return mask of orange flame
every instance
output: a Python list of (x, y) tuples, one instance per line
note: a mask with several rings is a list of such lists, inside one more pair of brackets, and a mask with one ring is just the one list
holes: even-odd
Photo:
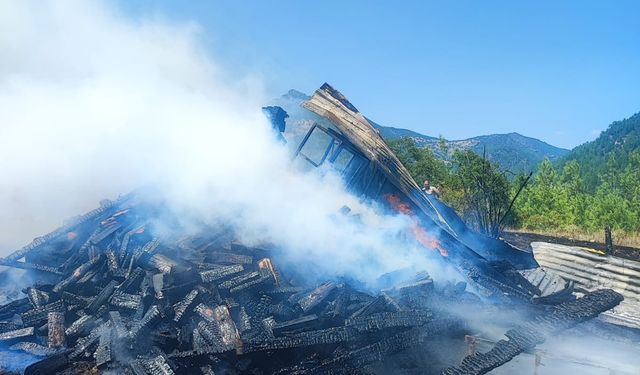
[(76, 232), (72, 231), (71, 231), (67, 233), (67, 239), (68, 241), (72, 241), (76, 239), (78, 235)]
[(392, 194), (388, 194), (384, 196), (394, 210), (410, 217), (411, 219), (411, 229), (417, 241), (426, 248), (430, 250), (438, 250), (441, 256), (448, 257), (448, 251), (438, 242), (436, 238), (429, 234), (420, 224), (418, 218), (408, 204), (402, 201), (397, 195)]

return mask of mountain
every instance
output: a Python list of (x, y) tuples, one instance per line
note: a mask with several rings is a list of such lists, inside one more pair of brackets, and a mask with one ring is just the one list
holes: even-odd
[(424, 147), (427, 143), (432, 142), (437, 142), (439, 138), (424, 135), (407, 129), (384, 126), (380, 125), (372, 120), (368, 118), (366, 119), (379, 131), (381, 136), (385, 139), (394, 139), (402, 137), (408, 137), (413, 138), (416, 143), (419, 147)]
[[(402, 137), (411, 137), (419, 147), (430, 147), (438, 157), (447, 159), (457, 149), (471, 149), (480, 154), (486, 151), (487, 158), (500, 164), (503, 169), (516, 173), (520, 171), (528, 172), (534, 170), (545, 156), (554, 161), (567, 154), (569, 150), (555, 147), (537, 139), (524, 136), (517, 133), (485, 135), (462, 140), (445, 141), (448, 152), (443, 152), (439, 145), (440, 139), (436, 137), (425, 135), (411, 130), (381, 125), (368, 118), (366, 119), (378, 130), (383, 138), (387, 140), (396, 139)], [(304, 135), (314, 119), (308, 118), (308, 113), (299, 110), (301, 103), (311, 97), (301, 92), (292, 89), (282, 96), (271, 101), (270, 105), (275, 105), (283, 107), (291, 117), (287, 119), (287, 131), (292, 133), (294, 137), (298, 138)]]
[(448, 153), (443, 152), (440, 146), (440, 138), (425, 135), (406, 129), (383, 126), (369, 120), (380, 132), (385, 139), (394, 139), (405, 136), (413, 139), (419, 147), (430, 147), (438, 157), (448, 158), (454, 150), (471, 149), (481, 155), (485, 152), (489, 159), (500, 164), (502, 168), (515, 173), (521, 171), (528, 172), (534, 170), (539, 163), (546, 157), (553, 161), (558, 160), (570, 151), (556, 147), (534, 138), (524, 136), (518, 133), (484, 135), (461, 140), (444, 140)]
[(581, 174), (586, 188), (590, 191), (594, 191), (596, 187), (600, 184), (600, 176), (604, 174), (609, 169), (610, 163), (613, 170), (624, 170), (629, 161), (629, 157), (632, 152), (640, 150), (640, 112), (628, 118), (614, 122), (594, 140), (581, 145), (575, 148), (568, 154), (559, 160), (560, 167), (573, 159), (581, 165)]

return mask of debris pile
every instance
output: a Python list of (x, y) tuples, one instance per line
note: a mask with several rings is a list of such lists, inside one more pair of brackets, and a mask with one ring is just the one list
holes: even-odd
[(36, 283), (23, 291), (27, 296), (0, 307), (0, 349), (26, 353), (40, 358), (26, 369), (25, 374), (67, 372), (76, 373), (91, 369), (133, 374), (216, 373), (227, 371), (242, 373), (332, 373), (361, 371), (360, 367), (381, 360), (387, 355), (417, 344), (440, 332), (456, 327), (461, 322), (436, 314), (419, 303), (434, 289), (432, 280), (425, 274), (418, 275), (415, 280), (374, 296), (337, 282), (329, 281), (313, 287), (293, 282), (280, 273), (269, 251), (240, 245), (230, 232), (212, 231), (189, 237), (157, 237), (150, 222), (154, 210), (125, 198), (115, 202), (104, 201), (102, 206), (2, 259), (2, 264), (50, 275), (51, 283)]
[[(539, 269), (531, 254), (516, 251), (505, 243), (473, 234), (452, 209), (427, 198), (370, 122), (339, 92), (326, 84), (291, 113), (312, 125), (295, 152), (296, 160), (316, 168), (327, 162), (342, 178), (349, 192), (410, 218), (412, 235), (428, 251), (436, 251), (466, 282), (434, 283), (427, 273), (409, 274), (401, 272), (384, 275), (386, 289), (372, 293), (365, 292), (352, 280), (330, 280), (312, 286), (303, 271), (312, 265), (281, 268), (285, 261), (273, 245), (249, 245), (223, 225), (187, 229), (146, 191), (135, 192), (113, 201), (102, 201), (100, 207), (71, 221), (0, 260), (0, 266), (26, 270), (18, 291), (2, 292), (15, 280), (0, 268), (0, 374), (85, 374), (107, 373), (141, 375), (194, 374), (439, 374), (484, 374), (558, 332), (618, 305), (623, 296), (610, 290), (595, 291), (575, 299), (572, 285)], [(484, 315), (493, 324), (499, 310), (513, 310), (528, 318), (526, 323), (503, 324), (508, 340), (500, 340), (492, 350), (464, 358), (464, 336), (471, 333), (470, 315)], [(281, 142), (288, 114), (282, 107), (264, 107)]]
[[(463, 337), (464, 322), (447, 312), (448, 306), (478, 300), (465, 290), (464, 283), (437, 289), (427, 274), (423, 273), (374, 295), (356, 289), (345, 283), (330, 281), (311, 287), (280, 271), (271, 251), (242, 245), (232, 232), (222, 228), (206, 230), (197, 235), (181, 236), (156, 233), (153, 218), (159, 215), (158, 209), (137, 201), (134, 194), (114, 202), (106, 201), (98, 208), (2, 259), (0, 264), (25, 269), (44, 278), (23, 290), (27, 296), (0, 306), (0, 350), (31, 355), (35, 360), (25, 369), (24, 374), (110, 372), (136, 375), (240, 373), (253, 374), (355, 374), (384, 373), (379, 368), (387, 361), (404, 353), (402, 373), (427, 370), (409, 353), (438, 337), (454, 334)], [(509, 351), (496, 349), (505, 358), (543, 340), (543, 334), (592, 317), (618, 303), (619, 296), (609, 291), (556, 306), (533, 326), (517, 330), (507, 343)], [(477, 373), (505, 362), (501, 358), (477, 357), (462, 363)], [(463, 369), (449, 368), (449, 373), (468, 373)]]

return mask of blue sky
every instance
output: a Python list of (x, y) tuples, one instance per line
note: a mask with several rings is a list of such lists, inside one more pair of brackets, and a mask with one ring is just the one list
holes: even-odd
[(153, 16), (179, 22), (192, 21), (201, 25), (206, 46), (217, 61), (223, 64), (231, 76), (256, 75), (264, 81), (269, 92), (276, 96), (292, 87), (310, 94), (326, 80), (342, 92), (366, 115), (380, 124), (407, 128), (430, 135), (442, 135), (449, 139), (459, 139), (483, 134), (516, 132), (541, 139), (554, 145), (569, 148), (592, 139), (612, 121), (628, 117), (640, 109), (640, 1), (457, 1), (441, 2), (419, 1), (177, 1), (123, 1), (124, 12), (130, 17)]

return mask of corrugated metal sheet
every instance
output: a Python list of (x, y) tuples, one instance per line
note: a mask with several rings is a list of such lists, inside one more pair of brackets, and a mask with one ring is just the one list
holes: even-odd
[(620, 305), (611, 311), (604, 314), (603, 318), (612, 322), (640, 329), (640, 262), (614, 257), (592, 249), (541, 242), (533, 242), (531, 246), (536, 260), (542, 267), (552, 270), (564, 278), (576, 282), (576, 287), (590, 291), (602, 288), (610, 288), (623, 295), (625, 299)]

